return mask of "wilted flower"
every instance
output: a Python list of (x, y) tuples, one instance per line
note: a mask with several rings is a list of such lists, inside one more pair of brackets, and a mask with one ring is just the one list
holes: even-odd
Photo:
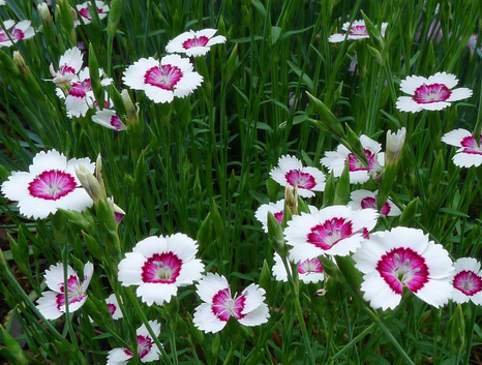
[(344, 170), (346, 161), (348, 160), (350, 183), (354, 184), (359, 183), (363, 183), (369, 180), (370, 176), (377, 173), (384, 165), (385, 161), (385, 157), (383, 152), (381, 152), (381, 144), (364, 135), (360, 135), (360, 141), (368, 164), (363, 163), (356, 154), (352, 152), (342, 144), (338, 145), (336, 151), (329, 151), (325, 152), (325, 156), (320, 160), (321, 164), (326, 167), (329, 171), (333, 173), (334, 177), (340, 177)]
[(14, 171), (2, 185), (1, 190), (5, 197), (18, 203), (19, 213), (29, 218), (33, 217), (34, 219), (45, 218), (50, 214), (55, 213), (59, 208), (68, 210), (81, 211), (93, 205), (92, 200), (84, 189), (80, 187), (80, 183), (76, 176), (75, 172), (81, 165), (92, 174), (96, 166), (88, 158), (74, 159), (67, 160), (65, 156), (54, 150), (38, 152), (33, 159), (28, 172)]
[(323, 173), (317, 169), (312, 167), (304, 167), (301, 161), (296, 158), (296, 157), (288, 155), (282, 155), (278, 161), (278, 166), (272, 169), (270, 173), (271, 178), (282, 186), (287, 186), (296, 187), (299, 195), (306, 198), (314, 196), (316, 191), (323, 191), (325, 184), (325, 177)]
[[(90, 6), (93, 4), (89, 1), (84, 2), (84, 3), (76, 5), (76, 8), (79, 14), (82, 21), (78, 20), (75, 21), (75, 26), (82, 24), (90, 24), (92, 20), (92, 16)], [(95, 3), (95, 9), (98, 15), (99, 19), (104, 19), (108, 14), (109, 10), (109, 6), (102, 1), (97, 0)]]
[[(161, 351), (149, 333), (146, 326), (143, 325), (136, 330), (137, 355), (142, 363), (145, 363), (155, 361), (159, 359)], [(107, 365), (125, 365), (134, 355), (134, 351), (128, 348), (115, 348), (110, 350), (107, 357)], [(149, 325), (157, 338), (159, 336), (161, 327), (159, 322), (155, 321), (149, 321)]]
[(353, 210), (346, 206), (336, 205), (331, 206), (309, 213), (303, 213), (292, 218), (288, 223), (284, 233), (287, 244), (291, 246), (290, 256), (294, 262), (298, 262), (324, 255), (339, 256), (346, 256), (353, 252), (360, 247), (361, 243), (364, 239), (364, 235), (375, 227), (378, 217), (378, 213), (373, 209)]
[(355, 266), (364, 274), (361, 289), (364, 293), (364, 297), (373, 308), (394, 309), (400, 302), (404, 288), (408, 290), (427, 303), (436, 307), (442, 306), (447, 303), (452, 291), (450, 279), (453, 271), (453, 265), (448, 253), (441, 245), (429, 240), (428, 236), (418, 229), (402, 227), (396, 227), (389, 231), (375, 232), (362, 244), (353, 257), (356, 262)]
[(126, 129), (125, 125), (115, 110), (109, 109), (101, 109), (103, 110), (98, 109), (96, 113), (92, 117), (93, 122), (102, 126), (116, 131), (121, 131)]
[(47, 286), (50, 290), (43, 292), (41, 297), (37, 301), (37, 308), (46, 319), (54, 320), (62, 316), (66, 311), (66, 304), (67, 302), (69, 314), (81, 308), (87, 299), (86, 291), (88, 287), (93, 274), (93, 263), (87, 262), (84, 267), (84, 280), (81, 281), (76, 272), (69, 266), (67, 266), (67, 281), (65, 281), (64, 263), (59, 263), (53, 265), (45, 272), (44, 276)]
[(447, 133), (442, 137), (442, 141), (447, 144), (458, 147), (456, 152), (452, 159), (455, 165), (461, 167), (470, 167), (474, 166), (477, 167), (482, 164), (482, 135), (479, 139), (479, 144), (472, 133), (464, 129), (456, 129)]
[[(342, 29), (345, 33), (337, 33), (330, 36), (328, 40), (332, 43), (337, 43), (342, 42), (346, 39), (349, 40), (359, 40), (369, 38), (369, 34), (366, 27), (364, 20), (354, 20), (350, 27), (350, 22), (346, 22), (342, 25)], [(388, 23), (383, 22), (381, 26), (380, 33), (382, 37), (384, 37)]]
[[(320, 259), (316, 257), (317, 258), (307, 259), (300, 262), (296, 265), (298, 276), (301, 281), (305, 283), (314, 283), (319, 282), (324, 280), (324, 269)], [(274, 277), (277, 281), (288, 282), (288, 277), (286, 269), (280, 256), (276, 252), (274, 255), (274, 264), (272, 268), (272, 272)]]
[(231, 317), (235, 318), (240, 324), (247, 326), (256, 326), (267, 322), (269, 318), (269, 312), (268, 307), (265, 302), (265, 290), (254, 284), (249, 285), (241, 294), (232, 296), (228, 283), (225, 277), (217, 274), (209, 273), (196, 284), (197, 293), (204, 303), (198, 306), (195, 310), (193, 320), (195, 327), (204, 332), (216, 333), (223, 329)]
[[(377, 209), (377, 195), (378, 191), (373, 192), (363, 189), (359, 189), (361, 190), (356, 190), (351, 193), (351, 199), (348, 204), (352, 209), (357, 210), (370, 208)], [(382, 206), (379, 212), (381, 216), (397, 216), (401, 214), (400, 210), (391, 200), (387, 200)]]
[(135, 90), (143, 90), (148, 98), (157, 103), (169, 103), (173, 101), (174, 97), (186, 97), (201, 85), (203, 79), (201, 75), (193, 70), (193, 66), (188, 58), (182, 58), (178, 55), (169, 55), (164, 57), (159, 61), (151, 57), (147, 59), (143, 58), (140, 59), (124, 71), (123, 80), (124, 84)]
[(468, 98), (472, 96), (472, 90), (465, 88), (460, 88), (452, 89), (458, 84), (458, 80), (455, 75), (444, 72), (440, 72), (428, 78), (420, 76), (410, 76), (406, 78), (401, 82), (400, 87), (401, 91), (411, 96), (400, 96), (397, 100), (396, 105), (397, 109), (403, 112), (411, 112), (413, 113), (425, 110), (435, 111), (444, 109), (449, 106), (452, 102)]
[(132, 252), (127, 253), (118, 266), (118, 278), (123, 286), (138, 286), (136, 294), (148, 305), (156, 304), (160, 305), (170, 301), (172, 296), (177, 295), (178, 287), (189, 285), (200, 279), (205, 266), (196, 256), (198, 248), (197, 242), (181, 232), (169, 236), (151, 236), (137, 243)]
[(199, 31), (195, 31), (191, 30), (183, 33), (168, 42), (166, 49), (166, 53), (178, 53), (185, 54), (190, 57), (203, 56), (207, 54), (212, 46), (218, 44), (226, 43), (226, 37), (219, 35), (215, 36), (217, 29), (204, 29)]
[(481, 265), (475, 258), (465, 257), (457, 259), (454, 264), (455, 270), (455, 274), (452, 280), (453, 289), (452, 294), (452, 300), (458, 303), (465, 303), (471, 301), (478, 305), (482, 305), (482, 271), (480, 270)]
[(4, 21), (3, 20), (3, 25), (7, 32), (6, 34), (3, 30), (4, 29), (0, 29), (0, 47), (10, 47), (13, 43), (31, 38), (36, 34), (29, 20), (24, 20), (17, 23), (13, 20), (9, 19)]

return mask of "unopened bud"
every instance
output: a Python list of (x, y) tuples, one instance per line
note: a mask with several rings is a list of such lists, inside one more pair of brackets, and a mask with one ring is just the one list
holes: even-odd
[(50, 23), (52, 22), (52, 17), (48, 6), (47, 3), (43, 2), (37, 5), (37, 10), (39, 14), (43, 21), (43, 22)]
[(294, 215), (298, 214), (298, 197), (297, 190), (296, 186), (292, 188), (288, 186), (286, 186), (285, 191), (285, 203), (288, 208), (289, 208), (291, 214)]
[(18, 67), (20, 71), (24, 74), (26, 74), (30, 73), (29, 69), (26, 63), (25, 64), (25, 60), (19, 51), (14, 51), (13, 54), (13, 58), (14, 62)]
[(80, 165), (76, 171), (77, 178), (78, 178), (82, 186), (90, 196), (94, 202), (98, 202), (98, 201), (106, 198), (105, 188), (104, 190), (103, 184), (101, 185), (94, 175), (84, 166)]
[(138, 119), (138, 107), (133, 103), (131, 98), (127, 90), (123, 89), (121, 93), (121, 96), (122, 100), (126, 113), (126, 119), (128, 124), (133, 124), (137, 123)]
[(401, 154), (404, 144), (406, 136), (406, 129), (403, 127), (394, 134), (390, 129), (386, 135), (386, 141), (385, 164), (388, 165), (393, 165), (397, 164)]

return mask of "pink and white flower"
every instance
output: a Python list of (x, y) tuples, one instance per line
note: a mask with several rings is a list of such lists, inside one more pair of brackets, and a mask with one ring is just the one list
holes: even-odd
[(119, 264), (118, 278), (123, 286), (138, 286), (136, 294), (148, 305), (156, 304), (160, 305), (170, 301), (172, 296), (177, 295), (178, 287), (189, 285), (201, 278), (204, 267), (203, 263), (196, 256), (198, 249), (198, 243), (183, 233), (177, 233), (170, 236), (151, 236), (137, 243), (132, 252), (127, 253), (124, 258)]
[(77, 78), (78, 75), (83, 65), (83, 57), (82, 53), (78, 47), (74, 47), (67, 50), (61, 57), (59, 61), (59, 64), (57, 72), (54, 68), (52, 64), (50, 64), (50, 72), (53, 78), (52, 80), (56, 85), (63, 86), (68, 86), (73, 79)]
[(293, 156), (287, 155), (282, 155), (278, 161), (278, 166), (272, 169), (270, 173), (271, 178), (282, 186), (296, 187), (299, 195), (306, 198), (313, 197), (316, 191), (323, 191), (325, 184), (325, 176), (321, 171), (313, 167), (304, 167), (300, 160)]
[[(280, 225), (283, 221), (284, 216), (285, 200), (281, 199), (274, 203), (271, 202), (266, 204), (263, 204), (256, 210), (255, 215), (256, 219), (261, 223), (264, 231), (268, 234), (268, 213), (271, 213)], [(309, 205), (310, 212), (312, 209), (317, 210), (314, 206)]]
[(55, 150), (38, 152), (33, 159), (28, 172), (20, 171), (14, 171), (2, 185), (1, 190), (4, 196), (9, 199), (18, 202), (19, 213), (28, 218), (41, 219), (55, 213), (59, 209), (83, 211), (94, 203), (85, 190), (81, 187), (75, 172), (81, 165), (93, 174), (96, 165), (91, 162), (89, 158), (73, 159), (68, 160), (64, 155)]
[(385, 156), (382, 150), (381, 144), (364, 135), (360, 135), (360, 141), (368, 164), (363, 163), (356, 154), (352, 152), (342, 144), (338, 145), (336, 151), (329, 151), (325, 152), (325, 156), (320, 160), (321, 164), (333, 173), (334, 177), (340, 177), (344, 170), (346, 161), (348, 161), (350, 182), (353, 184), (364, 183), (369, 180), (371, 175), (375, 174), (384, 167), (385, 160)]
[(209, 273), (202, 278), (196, 286), (197, 292), (203, 303), (196, 308), (194, 313), (193, 320), (195, 327), (204, 332), (209, 333), (215, 333), (221, 331), (225, 326), (230, 318), (232, 317), (244, 326), (256, 326), (267, 322), (269, 318), (269, 309), (265, 302), (265, 290), (253, 283), (243, 290), (241, 294), (232, 296), (229, 285), (225, 277), (218, 274)]
[(3, 21), (3, 26), (7, 32), (4, 32), (3, 29), (0, 29), (0, 47), (10, 47), (14, 43), (28, 39), (32, 38), (35, 34), (34, 28), (31, 26), (31, 22), (28, 20), (24, 20), (17, 23), (11, 19)]
[[(331, 35), (328, 39), (330, 43), (336, 43), (343, 42), (345, 39), (350, 40), (360, 40), (369, 38), (369, 34), (365, 24), (365, 20), (354, 20), (350, 28), (350, 22), (346, 22), (342, 25), (342, 29), (344, 33), (338, 33)], [(380, 33), (382, 37), (384, 37), (388, 23), (384, 22), (381, 26)]]
[(114, 320), (120, 319), (123, 318), (123, 314), (119, 306), (119, 304), (117, 298), (114, 293), (108, 296), (105, 300), (108, 310)]
[(454, 264), (455, 272), (452, 281), (453, 290), (451, 299), (457, 303), (465, 303), (471, 301), (475, 304), (482, 305), (482, 272), (480, 263), (475, 258), (465, 257), (456, 260)]
[(346, 206), (336, 205), (331, 206), (309, 213), (303, 213), (294, 217), (289, 221), (284, 233), (287, 244), (291, 246), (290, 255), (295, 263), (323, 255), (329, 255), (346, 256), (355, 251), (360, 247), (368, 232), (374, 228), (377, 222), (378, 214), (374, 209), (353, 210)]
[[(320, 282), (324, 280), (324, 268), (319, 258), (315, 257), (316, 258), (307, 259), (298, 263), (296, 266), (299, 279), (305, 283), (313, 283)], [(288, 282), (288, 277), (287, 272), (285, 267), (280, 256), (276, 252), (274, 255), (274, 264), (272, 268), (272, 272), (274, 277), (277, 281)]]
[(433, 111), (442, 110), (451, 105), (451, 103), (457, 101), (468, 98), (472, 96), (472, 90), (465, 88), (453, 88), (458, 84), (458, 80), (455, 75), (444, 72), (439, 72), (434, 75), (427, 78), (420, 76), (409, 76), (402, 81), (400, 85), (400, 90), (410, 96), (400, 96), (397, 100), (396, 105), (397, 109), (403, 112), (409, 112), (413, 113), (425, 110)]
[(60, 263), (50, 266), (44, 275), (47, 286), (50, 290), (43, 292), (41, 297), (37, 301), (37, 308), (44, 317), (49, 320), (54, 320), (62, 316), (66, 311), (67, 305), (69, 313), (73, 313), (82, 307), (88, 297), (86, 292), (93, 274), (93, 263), (87, 262), (84, 267), (84, 279), (82, 282), (77, 274), (70, 265), (67, 266), (67, 281), (65, 281), (64, 263)]
[(363, 242), (362, 247), (354, 254), (355, 266), (364, 274), (361, 289), (364, 293), (364, 297), (374, 309), (380, 308), (384, 310), (388, 308), (393, 309), (400, 303), (404, 288), (416, 295), (420, 299), (433, 306), (440, 307), (447, 303), (452, 291), (451, 281), (453, 269), (453, 264), (448, 253), (441, 245), (429, 240), (428, 236), (422, 230), (404, 227), (396, 227), (389, 231), (378, 232), (371, 234), (369, 239)]
[[(75, 20), (75, 26), (82, 24), (90, 24), (92, 21), (91, 2), (89, 1), (84, 2), (84, 3), (76, 5), (77, 10), (81, 20)], [(96, 0), (95, 3), (96, 7), (95, 8), (98, 16), (101, 20), (105, 18), (108, 14), (110, 9), (108, 5), (102, 1)]]
[[(159, 359), (161, 351), (149, 333), (146, 326), (144, 324), (136, 330), (137, 355), (142, 363), (156, 361)], [(107, 358), (107, 365), (125, 365), (130, 359), (134, 357), (134, 351), (128, 348), (124, 348), (115, 348), (109, 351)], [(161, 327), (160, 323), (156, 321), (149, 321), (149, 325), (157, 338), (160, 333)]]
[[(360, 190), (356, 190), (351, 193), (351, 199), (348, 204), (351, 208), (355, 210), (371, 208), (373, 209), (377, 209), (377, 191), (373, 192), (367, 190), (361, 189)], [(381, 216), (397, 216), (401, 214), (400, 210), (391, 200), (387, 200), (382, 206), (379, 212)]]
[(462, 129), (455, 129), (443, 135), (442, 142), (452, 146), (459, 147), (452, 159), (455, 165), (461, 167), (479, 167), (482, 163), (482, 135), (479, 139), (478, 144), (475, 137), (469, 130)]
[(211, 46), (218, 44), (222, 44), (226, 42), (226, 38), (221, 35), (215, 36), (217, 29), (204, 29), (199, 31), (195, 31), (191, 30), (183, 33), (168, 42), (166, 49), (166, 53), (176, 53), (185, 54), (189, 57), (205, 56), (210, 50)]
[(111, 109), (104, 109), (100, 110), (98, 109), (96, 113), (92, 117), (93, 122), (102, 126), (116, 131), (122, 131), (126, 129), (125, 125), (115, 110)]
[(169, 103), (173, 101), (175, 97), (183, 98), (190, 94), (201, 85), (203, 78), (200, 74), (194, 71), (193, 66), (188, 58), (183, 58), (178, 55), (168, 55), (159, 60), (152, 58), (141, 58), (124, 71), (123, 80), (124, 84), (135, 90), (143, 90), (148, 98), (157, 103)]

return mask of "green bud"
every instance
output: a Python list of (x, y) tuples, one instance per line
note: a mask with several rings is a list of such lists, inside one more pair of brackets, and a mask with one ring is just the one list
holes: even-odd
[(102, 183), (101, 185), (98, 180), (88, 169), (81, 165), (76, 171), (77, 178), (78, 178), (82, 186), (90, 196), (94, 202), (98, 202), (100, 200), (106, 199), (106, 193)]
[(279, 247), (280, 246), (284, 245), (284, 241), (283, 230), (281, 226), (271, 212), (268, 212), (268, 231), (269, 237), (273, 239), (276, 243)]
[(130, 96), (127, 90), (123, 89), (121, 93), (121, 97), (124, 108), (126, 112), (126, 120), (128, 124), (129, 125), (136, 124), (138, 121), (138, 116), (139, 110), (138, 105), (134, 105)]

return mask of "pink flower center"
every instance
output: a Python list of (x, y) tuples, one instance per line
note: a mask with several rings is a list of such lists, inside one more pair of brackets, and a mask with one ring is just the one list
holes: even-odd
[(6, 33), (0, 30), (0, 42), (4, 42), (9, 40), (9, 39)]
[(124, 214), (118, 212), (114, 212), (114, 216), (116, 223), (120, 223), (123, 219), (124, 218)]
[(69, 90), (69, 95), (71, 95), (75, 97), (84, 98), (88, 92), (92, 91), (91, 87), (91, 83), (90, 79), (85, 79), (84, 81), (72, 83), (71, 87)]
[(324, 250), (329, 250), (333, 246), (342, 240), (349, 237), (353, 234), (352, 223), (349, 219), (335, 217), (325, 221), (324, 223), (315, 226), (311, 228), (311, 232), (307, 236), (307, 241), (312, 244)]
[(475, 273), (471, 271), (461, 271), (454, 276), (453, 282), (453, 286), (460, 291), (466, 295), (471, 296), (481, 291), (482, 289), (482, 278)]
[(24, 39), (25, 35), (23, 31), (19, 29), (15, 28), (12, 32), (12, 37), (16, 39), (17, 41), (22, 40)]
[(415, 293), (423, 287), (428, 281), (429, 271), (424, 258), (419, 254), (410, 248), (398, 247), (400, 248), (395, 248), (384, 254), (378, 262), (376, 268), (380, 275), (395, 293), (402, 294), (403, 288), (405, 286), (411, 291)]
[(110, 314), (112, 315), (116, 312), (116, 308), (117, 309), (115, 305), (111, 303), (108, 303), (107, 306), (107, 308)]
[(246, 297), (243, 295), (233, 299), (231, 296), (231, 292), (229, 288), (226, 288), (219, 291), (213, 296), (211, 309), (214, 315), (216, 315), (220, 320), (224, 321), (228, 321), (231, 316), (235, 317), (236, 319), (240, 319), (244, 317), (242, 313), (245, 305)]
[(185, 49), (189, 49), (195, 47), (205, 47), (209, 40), (209, 38), (205, 36), (199, 36), (201, 37), (197, 37), (191, 38), (183, 42), (183, 48)]
[(418, 87), (415, 91), (413, 98), (414, 101), (420, 104), (426, 104), (443, 101), (447, 100), (450, 97), (451, 93), (450, 89), (443, 84), (435, 83), (428, 85), (424, 84)]
[(281, 224), (283, 220), (284, 216), (284, 211), (280, 211), (275, 213), (274, 212), (274, 217), (277, 221), (277, 222)]
[(167, 252), (159, 254), (155, 254), (146, 261), (142, 268), (142, 281), (148, 283), (158, 283), (169, 284), (174, 283), (179, 275), (182, 265), (182, 260), (178, 256), (171, 252)]
[(324, 270), (320, 260), (317, 258), (311, 258), (313, 259), (308, 259), (302, 262), (297, 265), (297, 270), (299, 274), (318, 273), (322, 273)]
[(70, 74), (74, 74), (76, 73), (75, 69), (67, 64), (63, 64), (59, 69), (59, 71), (61, 75)]
[(375, 169), (377, 165), (377, 162), (375, 153), (368, 149), (364, 149), (364, 153), (368, 163), (367, 167), (354, 153), (350, 153), (348, 156), (349, 167), (349, 171), (371, 171)]
[(76, 187), (76, 183), (75, 179), (71, 174), (58, 170), (46, 170), (29, 183), (28, 188), (30, 195), (37, 198), (48, 200), (57, 200), (72, 192)]
[(289, 170), (285, 175), (285, 177), (288, 183), (293, 186), (296, 187), (311, 190), (309, 189), (313, 189), (316, 185), (316, 182), (314, 177), (311, 174), (303, 172), (300, 170)]
[(122, 123), (120, 118), (116, 115), (112, 115), (110, 119), (110, 124), (117, 130), (123, 129), (122, 128)]
[[(364, 209), (371, 208), (376, 209), (376, 199), (372, 197), (367, 197), (361, 200), (361, 207)], [(385, 202), (380, 210), (380, 213), (385, 216), (389, 214), (391, 209), (389, 204), (387, 203), (389, 202)]]
[(463, 151), (464, 153), (482, 155), (482, 135), (479, 140), (479, 144), (477, 144), (475, 138), (472, 136), (466, 136), (468, 137), (464, 137), (460, 143), (464, 148), (463, 147)]
[[(67, 290), (68, 304), (70, 305), (74, 303), (82, 301), (86, 296), (83, 291), (79, 278), (75, 275), (71, 275), (67, 280)], [(61, 310), (61, 309), (65, 304), (65, 300), (64, 285), (60, 285), (59, 291), (61, 292), (56, 295), (56, 301), (57, 309)]]
[(182, 71), (176, 66), (168, 64), (167, 65), (155, 66), (151, 68), (145, 73), (144, 78), (144, 82), (147, 84), (158, 87), (162, 89), (172, 91), (183, 75)]
[(137, 351), (138, 355), (141, 359), (147, 355), (150, 352), (153, 345), (153, 340), (148, 336), (144, 336), (138, 335), (136, 339), (137, 343)]
[(368, 36), (368, 33), (365, 25), (355, 25), (350, 28), (349, 33), (350, 35), (359, 36)]

